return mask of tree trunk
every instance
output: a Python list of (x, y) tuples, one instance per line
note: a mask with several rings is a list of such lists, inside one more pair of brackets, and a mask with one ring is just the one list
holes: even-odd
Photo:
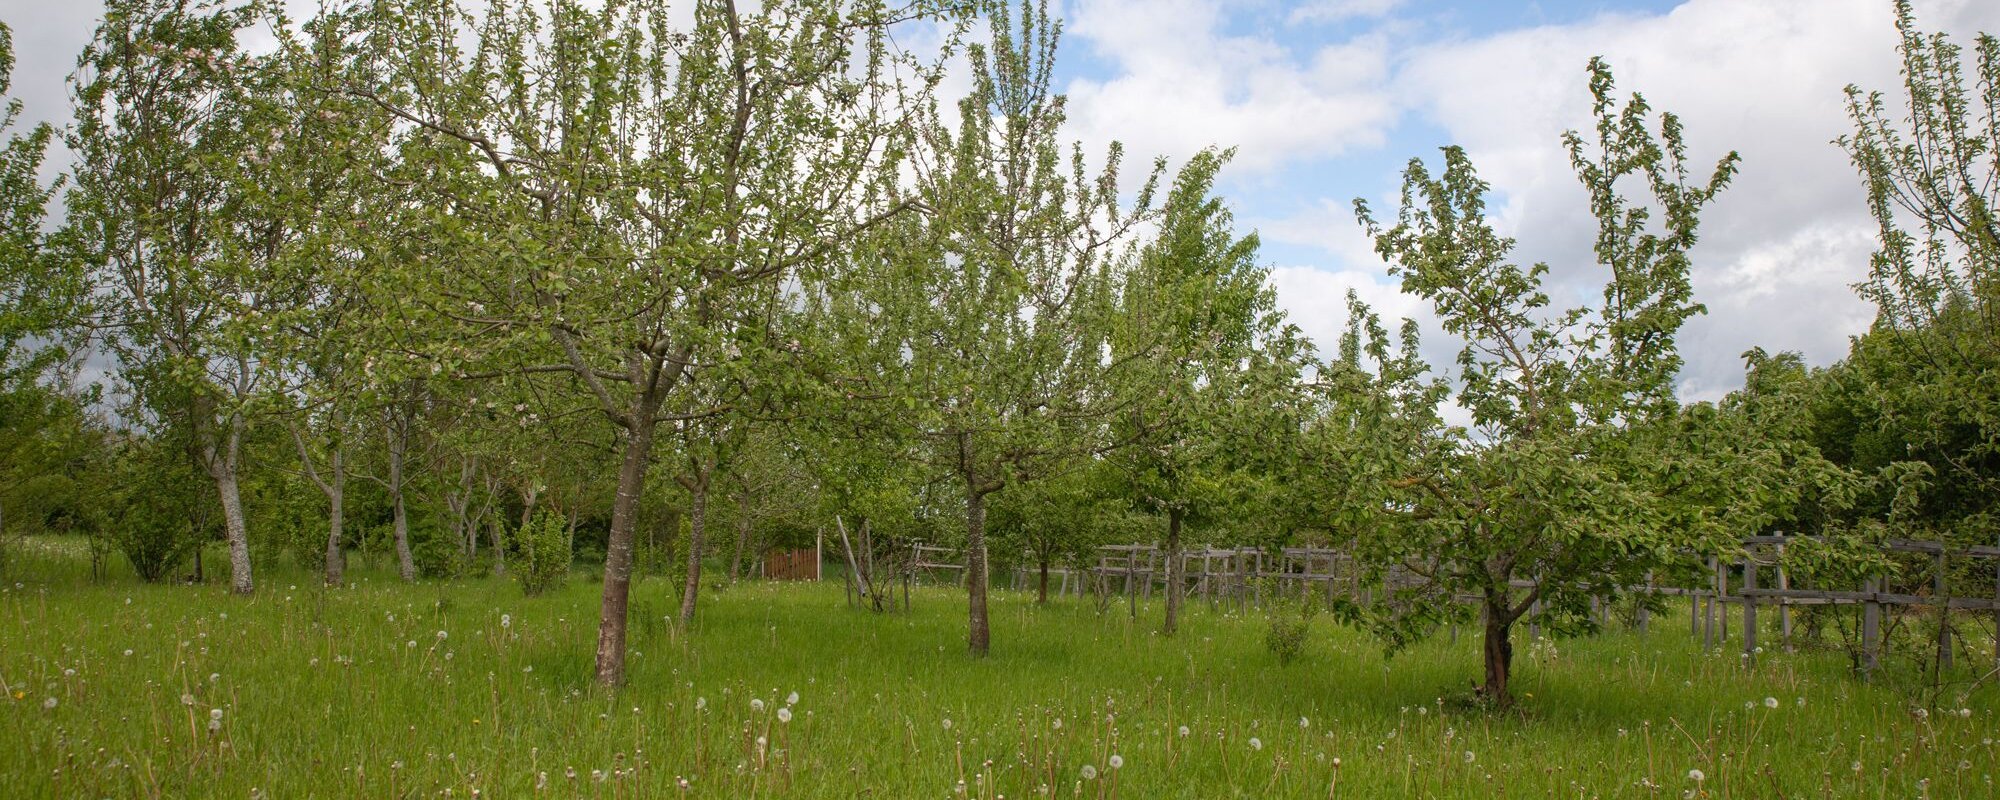
[(392, 418), (389, 424), (389, 490), (392, 501), (394, 538), (401, 579), (407, 582), (416, 580), (416, 569), (409, 539), (408, 515), (403, 488), (404, 484), (404, 462), (407, 444), (407, 431)]
[(638, 504), (643, 490), (655, 428), (654, 418), (659, 402), (656, 396), (642, 394), (636, 412), (630, 418), (608, 536), (594, 679), (601, 685), (614, 686), (623, 683), (626, 650), (627, 614), (634, 555), (633, 548)]
[(240, 416), (234, 417), (219, 443), (212, 434), (203, 441), (203, 461), (216, 485), (224, 517), (226, 538), (230, 555), (232, 592), (248, 595), (254, 591), (246, 524), (241, 503), (238, 470), (242, 425)]
[(744, 510), (747, 506), (747, 496), (745, 502), (739, 504), (737, 523), (737, 534), (730, 563), (729, 582), (732, 586), (737, 581), (740, 575), (744, 552), (747, 546), (751, 533), (751, 521), (749, 516)]
[(500, 512), (496, 511), (492, 516), (489, 523), (489, 528), (495, 561), (495, 574), (499, 576), (505, 576), (507, 572), (506, 552), (504, 532), (504, 526)]
[(1048, 590), (1050, 578), (1050, 559), (1047, 553), (1043, 553), (1039, 560), (1038, 605), (1046, 605), (1048, 601)]
[(972, 655), (982, 657), (988, 654), (990, 647), (990, 637), (987, 602), (986, 547), (984, 532), (986, 492), (968, 479), (968, 493), (966, 581), (969, 598), (969, 650)]
[(1511, 703), (1508, 685), (1511, 669), (1512, 647), (1510, 641), (1512, 618), (1505, 594), (1497, 597), (1489, 595), (1484, 608), (1485, 625), (1484, 646), (1485, 684), (1479, 691), (1491, 703), (1504, 707)]
[(1168, 636), (1176, 634), (1183, 597), (1184, 583), (1181, 577), (1180, 536), (1184, 512), (1182, 508), (1174, 507), (1168, 511), (1168, 530), (1165, 545), (1166, 600), (1166, 613), (1162, 633)]
[(325, 584), (330, 587), (338, 587), (344, 584), (344, 559), (343, 546), (345, 473), (343, 452), (337, 445), (329, 455), (329, 482), (327, 488), (329, 503), (329, 531), (327, 543), (325, 567)]
[(683, 481), (691, 493), (690, 516), (690, 539), (686, 574), (679, 619), (683, 627), (691, 624), (695, 615), (700, 585), (700, 577), (705, 539), (705, 519), (709, 482), (707, 474), (702, 474), (693, 479)]

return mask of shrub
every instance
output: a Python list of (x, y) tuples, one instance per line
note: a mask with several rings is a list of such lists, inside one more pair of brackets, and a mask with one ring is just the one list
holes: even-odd
[(526, 595), (534, 596), (560, 587), (567, 578), (573, 559), (572, 545), (565, 520), (561, 516), (544, 511), (539, 513), (516, 533), (519, 555), (514, 573), (521, 582)]
[(1281, 665), (1288, 664), (1302, 654), (1312, 619), (1319, 611), (1318, 592), (1308, 592), (1305, 598), (1288, 596), (1275, 581), (1270, 587), (1271, 602), (1268, 607), (1268, 626), (1265, 637), (1265, 645), (1278, 659)]

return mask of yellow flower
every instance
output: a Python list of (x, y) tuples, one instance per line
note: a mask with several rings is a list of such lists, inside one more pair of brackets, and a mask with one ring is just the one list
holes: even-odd
[(14, 699), (18, 701), (25, 698), (25, 691), (15, 691), (13, 694)]

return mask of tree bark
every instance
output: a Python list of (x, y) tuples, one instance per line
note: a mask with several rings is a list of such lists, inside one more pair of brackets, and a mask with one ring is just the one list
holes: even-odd
[[(247, 528), (241, 503), (238, 471), (242, 425), (241, 416), (235, 416), (219, 439), (213, 432), (202, 441), (203, 462), (216, 486), (224, 517), (226, 538), (230, 555), (232, 592), (249, 595), (254, 589), (247, 538)], [(205, 408), (196, 413), (208, 413)]]
[(329, 481), (327, 487), (329, 503), (329, 530), (325, 559), (325, 584), (335, 588), (344, 584), (344, 497), (346, 476), (343, 450), (337, 446), (329, 453)]
[(406, 582), (415, 581), (416, 569), (409, 539), (408, 518), (404, 492), (404, 463), (407, 445), (407, 430), (392, 419), (389, 424), (388, 440), (389, 472), (388, 489), (391, 496), (395, 548), (398, 559), (400, 577)]
[(1172, 637), (1177, 631), (1184, 590), (1183, 581), (1181, 577), (1180, 534), (1185, 510), (1173, 506), (1168, 512), (1168, 530), (1165, 543), (1166, 611), (1162, 634)]
[(636, 412), (630, 417), (609, 532), (601, 601), (599, 633), (596, 652), (595, 679), (600, 685), (614, 686), (623, 683), (630, 584), (634, 557), (633, 546), (638, 506), (650, 460), (656, 423), (654, 419), (659, 403), (658, 395), (649, 392), (640, 396)]
[(986, 545), (984, 533), (986, 491), (968, 479), (967, 548), (966, 577), (969, 599), (969, 652), (976, 657), (984, 657), (990, 651), (990, 635), (988, 615), (986, 564)]
[(690, 490), (690, 539), (686, 574), (679, 619), (683, 627), (691, 624), (694, 618), (699, 594), (701, 570), (705, 539), (705, 524), (709, 475), (704, 471), (693, 478), (684, 478), (681, 482)]
[(1511, 703), (1508, 685), (1511, 671), (1512, 647), (1510, 640), (1511, 626), (1514, 620), (1505, 594), (1495, 595), (1489, 592), (1484, 609), (1485, 624), (1484, 647), (1485, 683), (1480, 692), (1489, 702), (1505, 707)]

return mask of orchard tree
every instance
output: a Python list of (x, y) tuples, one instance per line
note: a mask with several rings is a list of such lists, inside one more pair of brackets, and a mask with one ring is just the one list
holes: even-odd
[[(1744, 532), (1719, 516), (1690, 520), (1672, 498), (1687, 479), (1717, 480), (1701, 472), (1716, 465), (1683, 459), (1661, 464), (1634, 437), (1678, 416), (1672, 383), (1680, 365), (1674, 337), (1685, 320), (1703, 309), (1693, 301), (1688, 252), (1696, 243), (1700, 214), (1736, 172), (1736, 154), (1724, 156), (1706, 178), (1691, 183), (1681, 125), (1673, 114), (1661, 114), (1655, 133), (1648, 104), (1637, 95), (1619, 104), (1608, 67), (1596, 59), (1589, 66), (1596, 141), (1570, 131), (1563, 138), (1598, 225), (1594, 254), (1608, 275), (1601, 304), (1555, 311), (1543, 286), (1548, 266), (1521, 267), (1508, 260), (1514, 242), (1495, 233), (1486, 215), (1487, 184), (1478, 178), (1463, 149), (1446, 147), (1441, 176), (1414, 159), (1405, 172), (1401, 207), (1392, 224), (1379, 223), (1361, 200), (1356, 213), (1406, 292), (1431, 301), (1445, 330), (1463, 340), (1456, 400), (1472, 417), (1473, 430), (1444, 425), (1433, 411), (1408, 420), (1386, 413), (1364, 421), (1358, 437), (1410, 442), (1409, 447), (1371, 452), (1385, 462), (1367, 467), (1381, 494), (1367, 504), (1383, 523), (1353, 528), (1358, 554), (1379, 576), (1399, 567), (1419, 578), (1396, 586), (1390, 601), (1351, 611), (1398, 645), (1457, 615), (1456, 595), (1476, 595), (1484, 629), (1484, 700), (1508, 705), (1513, 625), (1529, 614), (1558, 634), (1590, 627), (1590, 597), (1615, 598), (1678, 551), (1723, 552)], [(1634, 202), (1619, 190), (1632, 182), (1646, 187), (1646, 198)]]
[(1850, 86), (1847, 101), (1855, 132), (1839, 139), (1864, 181), (1880, 240), (1867, 279), (1856, 288), (1878, 308), (1872, 330), (1855, 340), (1849, 359), (1829, 374), (1849, 420), (1843, 436), (1827, 445), (1853, 464), (1875, 470), (1894, 487), (1883, 493), (1920, 497), (1921, 515), (1940, 533), (1967, 545), (1992, 545), (2000, 490), (2000, 353), (2000, 40), (1988, 33), (1977, 36), (1969, 54), (1943, 34), (1921, 32), (1908, 2), (1896, 3), (1903, 85), (1900, 99)]
[(1180, 552), (1184, 522), (1202, 521), (1248, 489), (1244, 483), (1255, 479), (1232, 448), (1242, 443), (1228, 418), (1249, 407), (1236, 404), (1258, 385), (1251, 374), (1273, 362), (1253, 355), (1276, 334), (1280, 320), (1264, 269), (1256, 263), (1257, 240), (1254, 234), (1238, 238), (1231, 227), (1232, 215), (1212, 193), (1215, 177), (1230, 154), (1204, 150), (1181, 169), (1162, 208), (1158, 235), (1141, 249), (1121, 287), (1121, 310), (1110, 341), (1113, 360), (1110, 462), (1117, 466), (1126, 490), (1141, 509), (1165, 517), (1166, 595), (1163, 634), (1176, 632), (1185, 587)]
[[(404, 126), (405, 152), (422, 158), (405, 166), (405, 177), (425, 191), (426, 235), (460, 240), (480, 257), (408, 265), (395, 279), (407, 298), (399, 312), (438, 332), (430, 359), (452, 373), (474, 374), (498, 352), (517, 360), (507, 371), (558, 378), (572, 407), (591, 407), (618, 431), (621, 455), (604, 572), (596, 666), (599, 684), (622, 683), (635, 530), (658, 428), (682, 417), (673, 397), (725, 358), (725, 324), (743, 302), (767, 297), (760, 287), (806, 278), (845, 242), (898, 211), (879, 192), (898, 111), (887, 92), (888, 27), (923, 10), (821, 0), (781, 0), (747, 12), (732, 0), (695, 1), (692, 28), (673, 19), (664, 0), (588, 4), (574, 0), (502, 0), (471, 14), (453, 0), (395, 0), (379, 5), (379, 56), (391, 77), (381, 84), (348, 87)], [(479, 34), (471, 53), (460, 47), (468, 30)]]
[(243, 438), (270, 375), (264, 356), (279, 295), (271, 290), (271, 265), (292, 235), (287, 219), (245, 196), (248, 176), (278, 143), (270, 119), (260, 115), (256, 96), (269, 90), (268, 60), (244, 55), (237, 37), (260, 17), (252, 7), (227, 7), (200, 0), (114, 0), (80, 60), (76, 91), (76, 121), (67, 141), (78, 157), (68, 201), (68, 236), (78, 243), (89, 274), (90, 324), (117, 360), (119, 376), (133, 393), (139, 417), (171, 418), (186, 424), (198, 461), (218, 492), (230, 554), (233, 591), (249, 594), (254, 587), (240, 485)]
[(926, 215), (903, 220), (888, 234), (879, 275), (864, 285), (865, 300), (854, 303), (850, 329), (878, 343), (869, 353), (883, 360), (866, 372), (883, 382), (848, 392), (904, 405), (891, 419), (929, 467), (955, 483), (964, 503), (970, 653), (981, 657), (989, 651), (986, 514), (989, 497), (1004, 488), (1064, 469), (1067, 462), (1096, 448), (1114, 251), (1151, 200), (1153, 180), (1140, 193), (1137, 211), (1120, 210), (1117, 183), (1120, 149), (1113, 145), (1100, 172), (1092, 176), (1079, 149), (1066, 153), (1058, 142), (1066, 101), (1048, 90), (1059, 29), (1044, 4), (1015, 14), (1010, 3), (988, 4), (990, 40), (967, 48), (974, 87), (958, 104), (955, 129), (933, 104), (913, 128), (918, 139), (913, 172)]

